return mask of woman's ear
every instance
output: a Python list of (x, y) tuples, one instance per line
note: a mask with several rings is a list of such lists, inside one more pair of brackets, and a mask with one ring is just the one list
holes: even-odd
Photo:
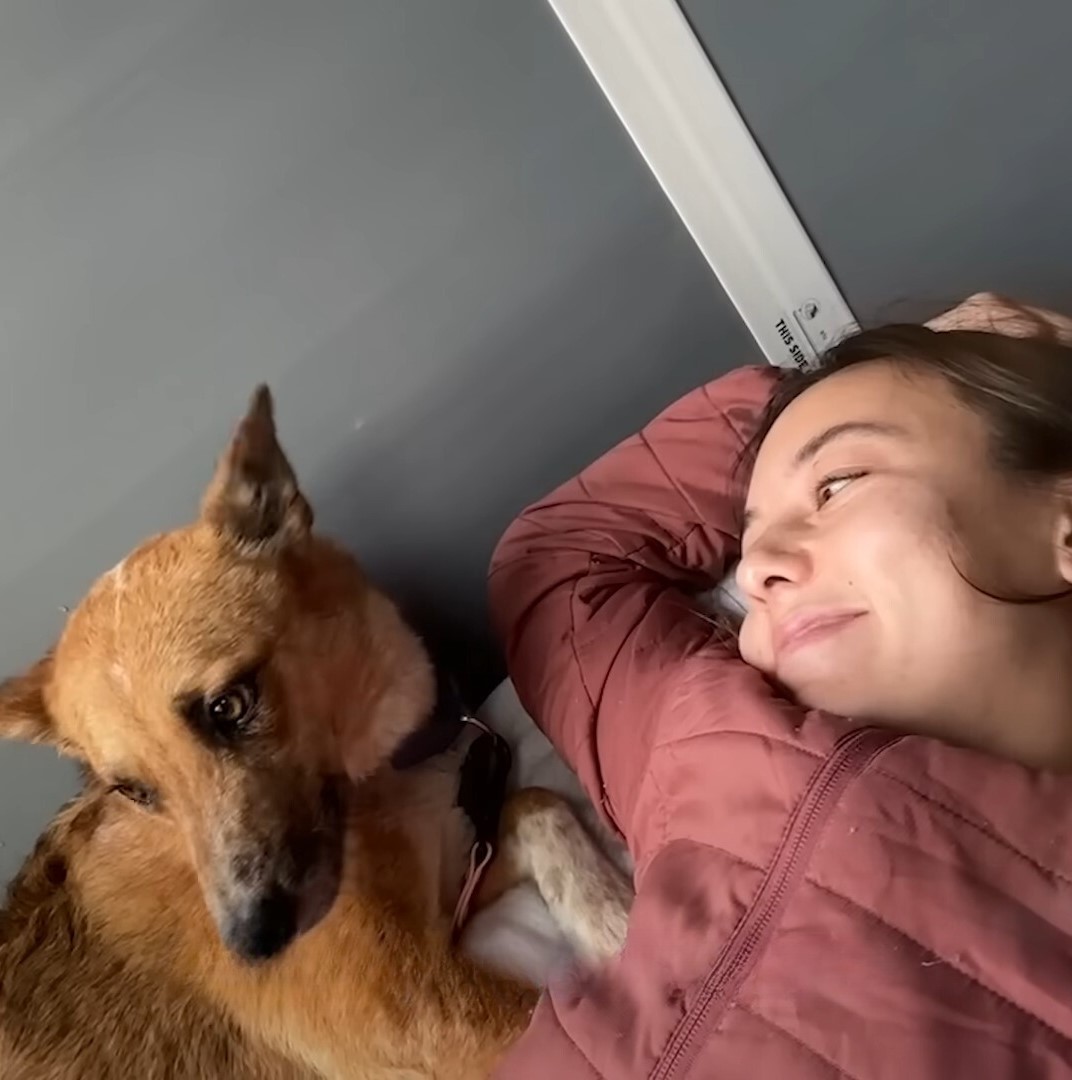
[(1059, 494), (1055, 526), (1054, 546), (1056, 554), (1056, 567), (1060, 576), (1067, 584), (1072, 585), (1072, 488), (1063, 488)]
[(0, 737), (50, 744), (62, 749), (53, 721), (46, 704), (45, 693), (52, 671), (52, 654), (48, 654), (23, 673), (0, 682)]

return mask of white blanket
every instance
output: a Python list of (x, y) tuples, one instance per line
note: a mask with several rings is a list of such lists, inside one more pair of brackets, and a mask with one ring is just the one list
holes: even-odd
[[(575, 959), (570, 945), (558, 928), (533, 886), (526, 884), (507, 893), (500, 900), (474, 916), (463, 935), (462, 946), (471, 955), (486, 965), (543, 986), (553, 974), (569, 967)], [(509, 741), (514, 757), (510, 789), (537, 786), (555, 791), (567, 798), (611, 857), (628, 873), (632, 873), (629, 858), (623, 846), (605, 828), (583, 791), (578, 780), (524, 710), (511, 683), (507, 680), (492, 693), (478, 713), (479, 718)]]
[[(576, 958), (532, 885), (515, 889), (473, 918), (463, 937), (463, 947), (471, 956), (494, 968), (544, 986), (553, 974), (570, 966)], [(538, 786), (553, 790), (568, 798), (608, 852), (628, 874), (632, 872), (629, 857), (623, 846), (603, 825), (576, 778), (524, 710), (510, 681), (504, 682), (491, 694), (479, 712), (479, 718), (509, 741), (515, 758), (510, 788)], [(724, 613), (743, 613), (744, 605), (730, 573), (718, 588), (696, 599), (699, 607)]]

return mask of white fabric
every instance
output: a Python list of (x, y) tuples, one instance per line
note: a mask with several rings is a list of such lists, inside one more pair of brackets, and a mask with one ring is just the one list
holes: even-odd
[[(552, 975), (569, 967), (574, 961), (574, 953), (533, 886), (527, 885), (514, 890), (474, 917), (463, 935), (462, 944), (467, 953), (484, 964), (539, 985), (545, 985)], [(632, 873), (628, 854), (616, 838), (610, 836), (581, 788), (580, 783), (522, 707), (512, 683), (505, 681), (492, 693), (478, 713), (479, 719), (509, 741), (515, 759), (509, 788), (538, 786), (556, 791), (570, 801), (608, 853), (628, 873)], [(716, 590), (697, 598), (698, 606), (726, 613), (743, 613), (744, 605), (731, 572)]]
[[(463, 935), (462, 945), (466, 952), (484, 964), (541, 986), (556, 972), (566, 969), (574, 962), (574, 953), (533, 886), (525, 885), (511, 891), (494, 904), (474, 916)], [(505, 681), (492, 693), (478, 713), (478, 718), (509, 741), (514, 759), (509, 789), (537, 786), (557, 792), (568, 799), (611, 856), (629, 873), (631, 869), (625, 849), (607, 832), (586, 797), (573, 771), (565, 764), (522, 707), (512, 683)]]

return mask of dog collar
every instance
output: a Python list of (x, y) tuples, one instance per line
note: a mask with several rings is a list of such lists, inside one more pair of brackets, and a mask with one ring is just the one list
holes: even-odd
[(453, 918), (452, 933), (456, 935), (467, 921), (472, 899), (485, 871), (494, 857), (512, 759), (510, 748), (506, 740), (467, 712), (453, 679), (438, 666), (436, 670), (437, 694), (436, 703), (429, 720), (405, 739), (391, 756), (391, 765), (399, 771), (412, 768), (449, 750), (468, 726), (473, 725), (480, 730), (467, 750), (459, 771), (459, 784), (455, 804), (462, 809), (473, 827), (474, 839), (462, 888)]
[(449, 750), (465, 730), (466, 710), (455, 682), (440, 666), (435, 668), (436, 686), (436, 697), (432, 713), (424, 723), (404, 739), (391, 756), (391, 764), (395, 769), (402, 770), (414, 767)]

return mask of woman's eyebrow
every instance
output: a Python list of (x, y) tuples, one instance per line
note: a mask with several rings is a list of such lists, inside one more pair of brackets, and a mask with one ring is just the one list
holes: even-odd
[(798, 467), (814, 457), (826, 446), (840, 437), (852, 434), (868, 434), (889, 437), (905, 437), (908, 433), (904, 428), (896, 424), (871, 421), (848, 421), (831, 426), (808, 441), (794, 456), (794, 466)]
[[(873, 421), (847, 421), (829, 427), (812, 438), (794, 455), (793, 466), (797, 468), (811, 459), (830, 443), (843, 436), (855, 434), (868, 434), (896, 438), (909, 436), (907, 429), (892, 423)], [(753, 509), (746, 509), (741, 517), (740, 532), (742, 537), (749, 526), (754, 523), (757, 515)]]

